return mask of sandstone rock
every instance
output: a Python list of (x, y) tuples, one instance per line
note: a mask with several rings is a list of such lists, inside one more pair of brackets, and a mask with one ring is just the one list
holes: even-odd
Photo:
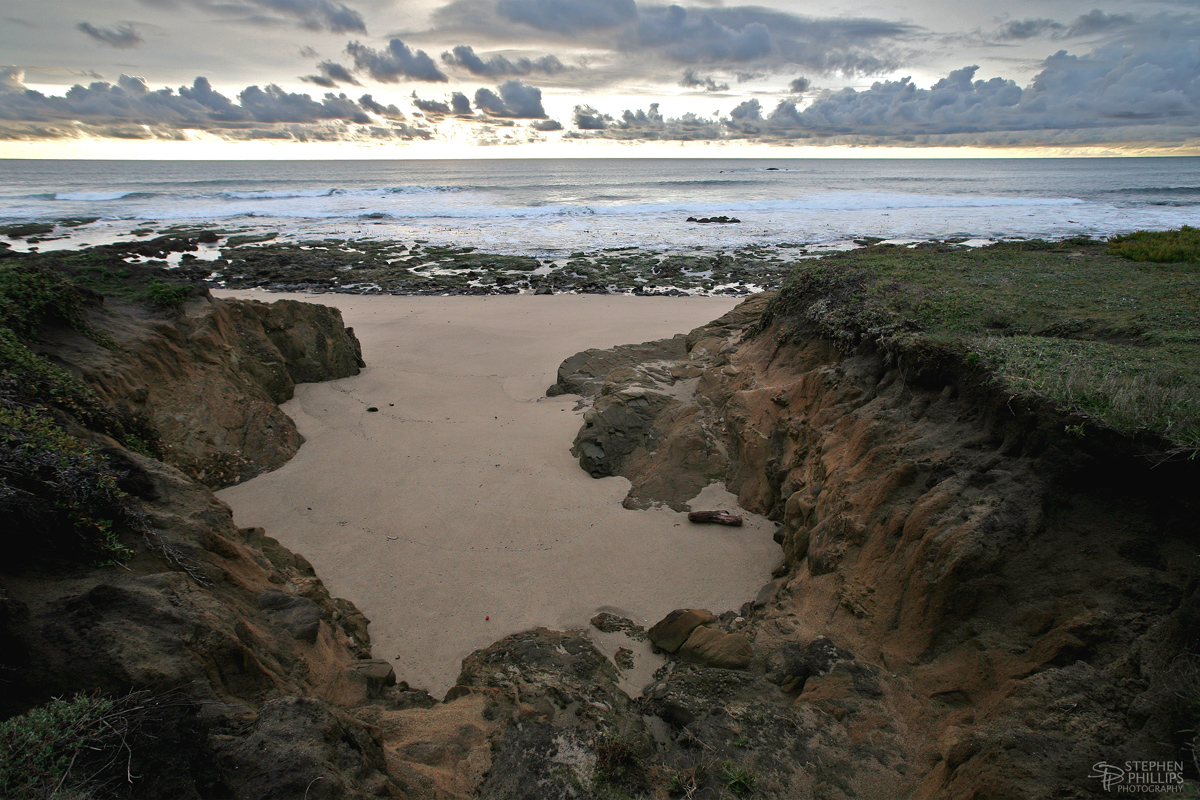
[(117, 348), (105, 349), (72, 331), (57, 332), (49, 341), (62, 360), (81, 374), (104, 401), (145, 415), (170, 447), (168, 461), (213, 488), (221, 488), (283, 465), (303, 442), (291, 420), (276, 407), (293, 396), (295, 383), (339, 378), (357, 374), (362, 363), (360, 346), (336, 309), (288, 300), (269, 304), (207, 297), (188, 305), (183, 315), (163, 320), (112, 302), (89, 310), (88, 322), (120, 344)]
[(670, 653), (675, 653), (699, 625), (715, 622), (718, 618), (708, 610), (694, 609), (676, 609), (650, 628), (647, 634), (651, 642), (660, 649)]
[(603, 632), (610, 633), (624, 632), (632, 638), (639, 640), (646, 640), (646, 630), (629, 619), (606, 612), (600, 612), (589, 621), (594, 627)]
[(751, 644), (744, 636), (724, 632), (714, 628), (699, 626), (693, 630), (686, 642), (680, 646), (678, 653), (681, 657), (713, 667), (729, 669), (743, 669), (749, 665), (753, 657), (753, 650)]
[(762, 587), (757, 594), (755, 599), (752, 603), (753, 609), (760, 609), (766, 607), (776, 596), (781, 588), (786, 582), (781, 579), (776, 579), (769, 582)]

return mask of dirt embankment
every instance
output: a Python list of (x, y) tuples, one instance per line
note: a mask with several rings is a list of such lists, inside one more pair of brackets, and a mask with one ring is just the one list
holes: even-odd
[[(0, 573), (0, 714), (6, 717), (56, 697), (82, 692), (150, 692), (121, 723), (130, 725), (92, 787), (100, 796), (171, 797), (336, 797), (399, 793), (374, 730), (341, 710), (385, 697), (398, 706), (432, 701), (397, 685), (389, 664), (370, 659), (367, 621), (351, 603), (331, 597), (304, 557), (286, 550), (260, 529), (237, 529), (230, 512), (201, 482), (168, 464), (129, 450), (62, 417), (60, 421), (76, 436), (91, 443), (118, 472), (130, 509), (120, 536), (135, 555), (123, 565), (100, 567), (77, 562), (8, 563)], [(87, 322), (116, 342), (106, 349), (70, 330), (45, 330), (39, 349), (84, 376), (105, 399), (146, 415), (159, 430), (174, 462), (197, 477), (217, 484), (276, 465), (299, 445), (293, 425), (274, 404), (290, 395), (294, 381), (339, 377), (358, 372), (357, 342), (332, 309), (296, 303), (263, 304), (205, 299), (191, 301), (177, 316), (93, 305)], [(36, 525), (21, 522), (6, 537), (39, 537)], [(237, 469), (213, 475), (212, 464), (236, 464)]]
[[(620, 474), (633, 482), (626, 505), (681, 504), (709, 479), (724, 479), (744, 508), (778, 519), (782, 556), (773, 581), (741, 612), (749, 617), (739, 634), (753, 639), (755, 662), (743, 671), (684, 666), (650, 690), (673, 723), (674, 748), (688, 737), (760, 770), (759, 790), (770, 796), (961, 798), (1104, 795), (1093, 765), (1138, 760), (1181, 762), (1195, 779), (1198, 626), (1196, 507), (1197, 463), (1156, 459), (1154, 443), (1095, 433), (1082, 438), (1054, 412), (1002, 395), (982, 376), (944, 352), (889, 354), (869, 344), (844, 353), (792, 319), (745, 339), (765, 302), (762, 296), (687, 336), (682, 358), (676, 340), (567, 359), (557, 388), (597, 395), (573, 450), (593, 475)], [(744, 729), (745, 704), (769, 706), (757, 718), (782, 718), (780, 737), (760, 746)], [(747, 747), (727, 747), (739, 735)]]

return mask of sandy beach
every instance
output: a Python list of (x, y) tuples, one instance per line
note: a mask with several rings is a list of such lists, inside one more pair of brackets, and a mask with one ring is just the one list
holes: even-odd
[[(462, 657), (508, 634), (533, 627), (580, 628), (599, 610), (613, 611), (648, 626), (675, 607), (704, 607), (720, 613), (752, 599), (779, 557), (772, 522), (748, 516), (746, 527), (697, 526), (669, 509), (629, 511), (619, 505), (629, 485), (623, 478), (593, 479), (581, 470), (568, 450), (581, 422), (577, 396), (544, 397), (562, 359), (584, 349), (645, 341), (687, 331), (733, 308), (737, 299), (594, 296), (395, 297), (221, 292), (270, 302), (285, 297), (337, 306), (362, 342), (367, 367), (358, 377), (300, 387), (285, 408), (307, 440), (295, 458), (280, 469), (220, 492), (242, 526), (258, 526), (310, 560), (333, 594), (351, 600), (370, 618), (374, 655), (392, 662), (399, 678), (439, 696), (454, 683)], [(736, 507), (720, 487), (709, 487), (699, 507)]]

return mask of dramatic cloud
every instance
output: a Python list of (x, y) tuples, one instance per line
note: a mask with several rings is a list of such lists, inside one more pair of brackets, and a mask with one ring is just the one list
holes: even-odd
[(1061, 51), (1047, 59), (1031, 84), (1024, 88), (1005, 78), (977, 79), (975, 65), (956, 70), (927, 89), (918, 88), (910, 79), (876, 82), (867, 90), (824, 90), (807, 106), (786, 98), (767, 114), (758, 99), (746, 99), (719, 121), (691, 114), (665, 120), (653, 105), (649, 113), (625, 111), (620, 120), (584, 104), (575, 108), (573, 137), (676, 140), (713, 138), (779, 141), (800, 140), (865, 144), (993, 144), (1128, 141), (1158, 141), (1160, 137), (1193, 138), (1200, 127), (1200, 56), (1186, 35), (1179, 42), (1149, 41), (1143, 46), (1109, 45), (1079, 57)]
[(1027, 19), (1018, 21), (1011, 21), (1004, 25), (997, 34), (996, 38), (1002, 41), (1009, 40), (1018, 40), (1029, 39), (1049, 33), (1065, 30), (1066, 26), (1061, 23), (1048, 19)]
[(437, 66), (433, 60), (422, 50), (413, 51), (398, 38), (392, 38), (386, 50), (377, 50), (354, 41), (347, 45), (346, 52), (354, 61), (356, 69), (365, 72), (377, 81), (389, 83), (397, 82), (406, 78), (415, 80), (431, 82), (445, 82), (449, 79)]
[(659, 104), (654, 103), (646, 110), (625, 110), (619, 119), (598, 112), (588, 106), (576, 106), (573, 116), (575, 125), (579, 132), (569, 132), (567, 138), (584, 138), (599, 137), (626, 141), (649, 140), (676, 141), (705, 141), (729, 138), (729, 131), (720, 120), (708, 119), (689, 112), (678, 118), (665, 118), (659, 110)]
[(825, 74), (866, 75), (890, 71), (902, 62), (895, 47), (921, 30), (915, 26), (867, 18), (811, 18), (755, 6), (728, 7), (665, 5), (639, 5), (632, 0), (453, 0), (434, 13), (434, 28), (442, 32), (468, 32), (515, 41), (565, 40), (577, 46), (601, 49), (638, 59), (636, 68), (648, 72), (655, 68), (655, 60), (691, 65), (727, 65), (800, 66)]
[(171, 9), (183, 4), (196, 8), (220, 19), (260, 25), (273, 25), (288, 21), (310, 30), (325, 30), (337, 33), (366, 33), (365, 21), (360, 12), (344, 4), (325, 0), (178, 0), (139, 0), (142, 4), (158, 8)]
[(796, 94), (802, 93), (808, 91), (811, 87), (811, 81), (805, 77), (797, 77), (790, 82), (789, 87), (789, 92)]
[(471, 100), (460, 92), (453, 92), (449, 102), (423, 99), (417, 96), (414, 91), (412, 98), (414, 107), (427, 114), (440, 115), (454, 115), (463, 116), (472, 115)]
[(633, 22), (638, 17), (638, 9), (634, 0), (498, 0), (496, 7), (502, 17), (512, 22), (522, 23), (541, 30), (570, 34), (588, 30), (609, 29)]
[(717, 84), (711, 76), (700, 77), (695, 70), (689, 68), (685, 72), (678, 85), (688, 88), (699, 88), (709, 92), (721, 92), (726, 91), (730, 88), (728, 84)]
[(447, 115), (451, 113), (451, 109), (449, 104), (441, 101), (423, 99), (417, 96), (415, 92), (412, 95), (413, 106), (420, 111), (427, 114)]
[(308, 94), (289, 93), (274, 85), (269, 85), (264, 89), (254, 86), (247, 87), (238, 96), (242, 107), (255, 121), (268, 123), (289, 122), (303, 123), (331, 119), (346, 120), (361, 124), (369, 124), (372, 120), (358, 104), (343, 94), (336, 96), (328, 92), (320, 102), (314, 101)]
[(552, 55), (543, 56), (536, 59), (522, 58), (513, 61), (501, 55), (497, 55), (485, 60), (478, 56), (470, 46), (458, 45), (450, 52), (443, 53), (441, 57), (444, 62), (452, 66), (460, 66), (466, 68), (470, 73), (478, 76), (495, 78), (510, 76), (526, 76), (536, 72), (551, 75), (564, 71), (565, 67), (558, 58)]
[(94, 26), (86, 22), (81, 22), (76, 27), (95, 41), (108, 46), (119, 49), (127, 49), (135, 47), (144, 41), (132, 24), (123, 24), (113, 28), (102, 28)]
[(14, 138), (38, 125), (42, 138), (85, 133), (123, 138), (178, 138), (183, 130), (212, 131), (235, 139), (270, 138), (297, 140), (336, 140), (340, 138), (373, 137), (428, 138), (428, 132), (395, 123), (380, 127), (371, 114), (393, 121), (404, 116), (395, 106), (382, 106), (366, 94), (358, 102), (342, 94), (327, 93), (319, 101), (306, 94), (288, 92), (275, 85), (249, 86), (239, 93), (237, 103), (213, 89), (207, 78), (197, 77), (191, 86), (151, 90), (142, 78), (122, 75), (115, 85), (105, 82), (73, 86), (60, 98), (25, 88), (20, 69), (0, 70), (0, 119), (19, 124), (0, 124), (0, 136)]
[(871, 19), (816, 19), (750, 6), (723, 8), (689, 8), (673, 5), (643, 9), (635, 33), (634, 46), (657, 51), (671, 60), (686, 63), (721, 63), (770, 62), (800, 65), (828, 73), (837, 72), (849, 75), (879, 73), (893, 68), (898, 62), (881, 50), (881, 42), (903, 38), (914, 30), (911, 26)]
[(327, 88), (333, 88), (342, 82), (354, 85), (360, 85), (359, 81), (351, 74), (349, 70), (340, 64), (330, 61), (323, 61), (317, 64), (318, 74), (305, 76), (300, 79)]
[(498, 95), (490, 90), (481, 87), (475, 94), (474, 101), (477, 108), (493, 116), (501, 117), (535, 119), (545, 119), (547, 115), (542, 105), (541, 90), (513, 78), (498, 87)]
[(544, 132), (559, 131), (563, 129), (562, 124), (555, 120), (539, 120), (531, 123), (530, 127), (537, 131)]
[(1132, 14), (1106, 14), (1097, 8), (1087, 14), (1080, 16), (1069, 25), (1045, 18), (1011, 21), (1002, 26), (994, 38), (1000, 41), (1026, 40), (1048, 35), (1051, 39), (1063, 39), (1090, 36), (1129, 27), (1136, 22)]
[(1136, 18), (1131, 14), (1105, 14), (1097, 8), (1090, 12), (1077, 18), (1070, 26), (1066, 32), (1066, 36), (1087, 36), (1128, 27), (1134, 24)]
[(613, 122), (613, 118), (602, 114), (591, 106), (583, 105), (576, 105), (573, 111), (573, 121), (576, 128), (587, 131), (595, 131), (607, 129), (609, 123)]
[(399, 108), (393, 104), (385, 106), (375, 101), (371, 94), (364, 94), (358, 101), (361, 106), (367, 111), (378, 116), (388, 119), (403, 119), (405, 115), (401, 112)]

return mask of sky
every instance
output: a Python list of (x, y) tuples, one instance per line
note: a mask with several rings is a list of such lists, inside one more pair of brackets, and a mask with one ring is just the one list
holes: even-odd
[(674, 5), (635, 0), (7, 0), (0, 10), (0, 157), (58, 156), (93, 157), (339, 157), (671, 155), (907, 153), (1200, 155), (1200, 0), (909, 0), (766, 0), (756, 5), (700, 0)]

